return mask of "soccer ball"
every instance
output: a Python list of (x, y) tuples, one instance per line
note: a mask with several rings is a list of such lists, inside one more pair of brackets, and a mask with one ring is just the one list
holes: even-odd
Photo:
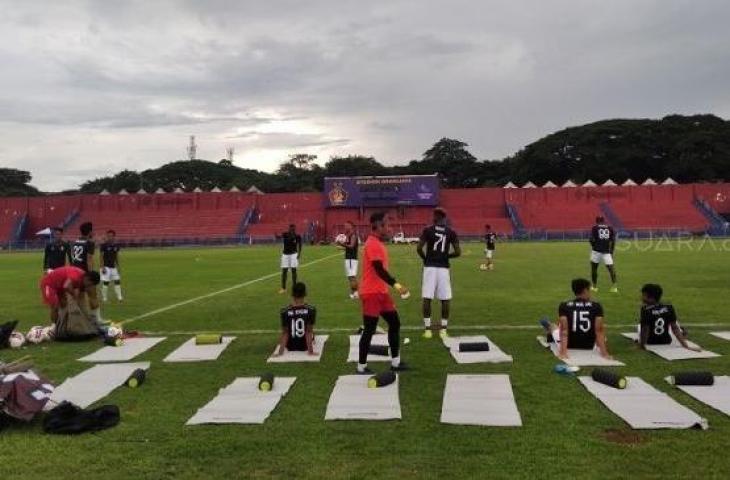
[(123, 334), (123, 330), (120, 327), (116, 326), (110, 326), (107, 330), (106, 334), (107, 338), (121, 338)]
[(26, 340), (24, 335), (20, 332), (15, 331), (11, 333), (11, 334), (8, 340), (10, 348), (21, 348), (25, 344)]
[(347, 237), (345, 234), (341, 233), (342, 234), (338, 234), (335, 239), (335, 242), (339, 244), (343, 244), (347, 241)]
[(26, 335), (26, 339), (29, 343), (34, 344), (39, 344), (44, 341), (44, 328), (41, 326), (33, 326)]
[(482, 263), (479, 268), (481, 269), (479, 270), (486, 271), (488, 268), (487, 264)]
[(55, 339), (56, 329), (55, 323), (54, 325), (49, 326), (45, 327), (42, 329), (43, 337), (42, 341), (51, 341)]

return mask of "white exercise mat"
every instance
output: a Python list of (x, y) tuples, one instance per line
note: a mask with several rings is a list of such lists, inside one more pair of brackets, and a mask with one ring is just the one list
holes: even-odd
[(106, 346), (87, 356), (80, 358), (79, 361), (88, 362), (122, 362), (131, 360), (135, 357), (145, 352), (166, 339), (166, 337), (141, 337), (125, 339), (122, 346)]
[(188, 340), (166, 357), (163, 361), (171, 363), (182, 362), (190, 362), (211, 361), (216, 360), (236, 337), (234, 336), (225, 336), (221, 338), (221, 343), (201, 345), (197, 345), (195, 336)]
[(46, 407), (47, 411), (64, 401), (72, 403), (81, 408), (85, 408), (104, 398), (127, 381), (135, 370), (140, 369), (147, 371), (150, 367), (150, 362), (138, 362), (134, 363), (120, 363), (96, 365), (73, 377), (68, 378), (59, 386), (55, 389)]
[[(444, 345), (448, 348), (455, 361), (460, 364), (485, 363), (511, 363), (513, 360), (512, 356), (506, 354), (493, 342), (483, 335), (473, 336), (447, 337), (443, 341)], [(477, 352), (459, 352), (459, 343), (471, 343), (473, 342), (485, 342), (489, 344), (489, 351)]]
[(708, 428), (707, 420), (701, 417), (691, 410), (678, 403), (666, 394), (659, 391), (638, 377), (627, 377), (627, 387), (623, 389), (618, 389), (596, 382), (590, 376), (582, 376), (578, 379), (587, 389), (593, 395), (610, 410), (625, 421), (634, 429), (669, 429)]
[[(597, 349), (592, 350), (572, 349), (568, 349), (568, 359), (560, 360), (566, 364), (572, 366), (584, 367), (591, 366), (624, 366), (625, 364), (615, 359), (611, 360), (605, 358), (601, 356)], [(559, 354), (559, 348), (557, 344), (553, 342), (549, 343), (545, 340), (545, 337), (538, 337), (538, 342), (544, 347), (548, 348), (557, 358)]]
[[(647, 350), (669, 361), (677, 360), (698, 359), (712, 358), (719, 357), (720, 355), (703, 349), (702, 351), (698, 352), (686, 349), (678, 341), (672, 334), (672, 343), (665, 345), (646, 345)], [(621, 335), (637, 343), (638, 340), (638, 334), (634, 332), (628, 332)], [(698, 345), (690, 341), (686, 341), (690, 346), (700, 348)]]
[(388, 420), (401, 418), (401, 410), (398, 390), (399, 380), (388, 386), (377, 388), (368, 388), (367, 384), (370, 375), (346, 375), (339, 377), (329, 399), (325, 416), (325, 420)]
[(710, 332), (710, 335), (712, 335), (718, 338), (730, 341), (730, 331), (718, 331), (716, 332)]
[(267, 363), (280, 363), (313, 362), (320, 362), (329, 335), (316, 335), (314, 339), (313, 352), (314, 350), (315, 355), (310, 355), (305, 351), (290, 351), (286, 350), (282, 356), (274, 356), (278, 350), (278, 344), (274, 349), (271, 356), (268, 358)]
[(505, 374), (483, 375), (459, 374), (461, 375), (449, 374), (446, 381), (441, 414), (441, 423), (450, 424), (488, 426), (522, 426), (521, 418), (514, 397), (509, 376)]
[[(676, 387), (699, 401), (729, 416), (730, 416), (730, 376), (715, 376), (713, 386), (678, 386)], [(668, 377), (666, 381), (671, 381)]]
[[(359, 360), (359, 347), (360, 335), (353, 335), (349, 336), (350, 346), (347, 362), (351, 363), (357, 363)], [(388, 340), (388, 336), (384, 334), (373, 334), (371, 345), (389, 346)], [(382, 355), (368, 354), (367, 361), (370, 362), (383, 362), (390, 361), (391, 359), (390, 355)]]
[(272, 390), (268, 392), (263, 392), (258, 389), (259, 377), (236, 378), (229, 386), (220, 390), (218, 395), (201, 409), (187, 421), (186, 425), (215, 424), (263, 424), (282, 398), (286, 395), (296, 379), (295, 377), (275, 377)]

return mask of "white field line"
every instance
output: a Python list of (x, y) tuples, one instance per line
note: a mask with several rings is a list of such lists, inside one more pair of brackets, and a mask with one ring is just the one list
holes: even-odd
[[(146, 318), (193, 303), (226, 293), (266, 280), (281, 275), (281, 270), (252, 280), (241, 283), (219, 290), (166, 306), (129, 318), (118, 323), (122, 324), (126, 324)], [(301, 269), (341, 255), (341, 253), (335, 253), (301, 265), (298, 267)]]
[[(535, 324), (527, 325), (469, 325), (450, 328), (448, 330), (455, 331), (494, 330), (529, 330), (542, 331), (542, 327), (535, 322)], [(259, 329), (237, 330), (224, 330), (215, 333), (225, 334), (248, 335), (262, 335), (260, 334), (272, 335), (281, 333), (281, 329)], [(195, 335), (205, 333), (211, 333), (212, 330), (198, 331), (192, 331), (177, 330), (175, 331), (142, 331), (142, 333), (149, 335)], [(317, 328), (316, 334), (329, 334), (342, 333), (355, 334), (356, 326), (348, 328), (342, 327), (325, 329)], [(730, 327), (730, 324), (710, 323), (692, 323), (682, 322), (683, 326), (695, 328), (725, 328)], [(626, 329), (635, 329), (636, 324), (620, 324), (608, 326), (613, 330)], [(423, 326), (402, 326), (400, 330), (407, 331), (422, 331)]]

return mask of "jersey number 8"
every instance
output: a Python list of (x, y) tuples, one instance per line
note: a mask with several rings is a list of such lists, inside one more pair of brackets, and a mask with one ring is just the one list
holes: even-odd
[(665, 331), (665, 320), (662, 318), (657, 318), (654, 324), (654, 334), (658, 336), (664, 335)]

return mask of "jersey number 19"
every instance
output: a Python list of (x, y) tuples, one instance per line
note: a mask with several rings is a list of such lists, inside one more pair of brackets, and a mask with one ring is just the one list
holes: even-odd
[(305, 331), (305, 323), (303, 318), (297, 318), (292, 320), (291, 324), (291, 328), (292, 336), (298, 338), (304, 337)]

